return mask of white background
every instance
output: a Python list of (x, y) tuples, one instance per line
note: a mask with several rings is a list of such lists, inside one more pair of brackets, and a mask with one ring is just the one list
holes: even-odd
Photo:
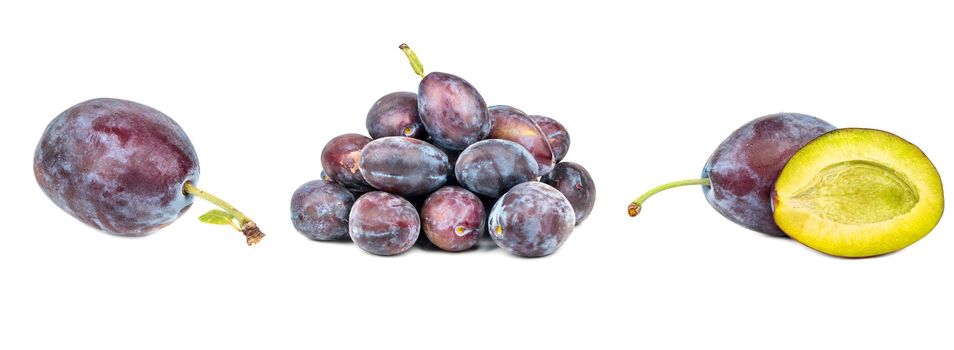
[[(174, 349), (179, 348), (573, 348), (746, 348), (767, 349), (952, 348), (954, 237), (946, 219), (926, 238), (897, 254), (853, 261), (821, 255), (790, 240), (770, 238), (731, 224), (709, 207), (698, 187), (678, 189), (653, 197), (637, 220), (624, 215), (627, 202), (658, 183), (697, 176), (712, 149), (738, 126), (758, 116), (783, 111), (807, 113), (841, 126), (862, 126), (889, 130), (920, 146), (943, 174), (952, 174), (951, 127), (954, 68), (954, 12), (942, 2), (701, 2), (675, 1), (622, 5), (589, 1), (572, 6), (485, 1), (416, 3), (405, 1), (359, 4), (271, 1), (261, 5), (167, 1), (136, 5), (126, 1), (25, 1), (0, 5), (0, 117), (2, 121), (2, 241), (0, 245), (0, 348)], [(460, 254), (414, 250), (392, 259), (372, 256), (347, 243), (314, 243), (295, 232), (288, 217), (289, 196), (301, 183), (319, 177), (319, 153), (325, 142), (338, 134), (364, 131), (364, 116), (376, 98), (396, 90), (416, 91), (417, 79), (397, 46), (404, 41), (414, 47), (427, 69), (455, 73), (474, 84), (490, 104), (506, 104), (561, 120), (573, 135), (568, 160), (584, 164), (594, 176), (599, 192), (595, 211), (556, 254), (543, 259), (520, 259), (492, 247)], [(269, 234), (260, 245), (249, 248), (234, 230), (200, 224), (195, 218), (212, 205), (200, 202), (174, 225), (143, 239), (116, 238), (87, 228), (55, 207), (36, 186), (31, 170), (34, 147), (47, 122), (70, 105), (95, 97), (118, 97), (151, 105), (177, 120), (189, 134), (202, 162), (201, 186), (239, 206)]]

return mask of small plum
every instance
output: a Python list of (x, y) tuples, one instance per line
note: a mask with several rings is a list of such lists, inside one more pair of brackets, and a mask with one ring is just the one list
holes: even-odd
[(545, 183), (552, 186), (558, 190), (566, 197), (573, 207), (576, 217), (576, 224), (578, 225), (586, 219), (592, 210), (595, 203), (596, 193), (595, 184), (591, 176), (587, 170), (578, 164), (570, 162), (560, 162), (552, 171), (541, 178), (541, 182)]
[(390, 136), (405, 136), (424, 140), (429, 137), (420, 120), (418, 110), (418, 99), (416, 94), (411, 92), (395, 92), (384, 96), (377, 100), (367, 114), (366, 125), (370, 136), (374, 139)]
[(361, 151), (372, 139), (362, 135), (352, 133), (338, 136), (330, 140), (324, 147), (321, 153), (321, 164), (324, 172), (329, 178), (351, 190), (363, 192), (369, 191), (373, 189), (364, 178), (359, 169), (359, 164), (361, 160)]
[(557, 121), (549, 117), (537, 115), (531, 115), (530, 118), (534, 120), (541, 129), (543, 130), (547, 137), (552, 150), (554, 159), (557, 163), (563, 160), (569, 150), (570, 144), (570, 137), (565, 127)]
[(498, 105), (489, 108), (491, 116), (492, 126), (488, 138), (508, 140), (518, 143), (528, 150), (533, 156), (538, 165), (537, 175), (543, 175), (551, 171), (554, 165), (554, 154), (549, 143), (547, 136), (541, 128), (528, 116), (518, 109), (508, 106)]
[(310, 239), (319, 241), (338, 240), (349, 237), (348, 218), (355, 199), (354, 195), (343, 186), (333, 182), (322, 180), (316, 180), (305, 183), (294, 192), (291, 201), (291, 219), (296, 230)]

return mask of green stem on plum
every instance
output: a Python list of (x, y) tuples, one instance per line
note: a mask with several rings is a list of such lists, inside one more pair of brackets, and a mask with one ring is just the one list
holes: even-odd
[(247, 242), (249, 246), (256, 244), (264, 237), (264, 234), (251, 219), (232, 205), (217, 197), (207, 192), (196, 187), (190, 182), (186, 182), (183, 188), (183, 192), (203, 199), (219, 207), (234, 217), (238, 221), (241, 228), (239, 231), (245, 235)]
[(649, 198), (657, 193), (671, 188), (684, 186), (697, 185), (709, 186), (711, 182), (709, 178), (704, 178), (700, 179), (693, 179), (670, 182), (654, 188), (648, 191), (628, 205), (628, 212), (629, 216), (634, 217), (640, 213), (643, 203)]
[(412, 68), (417, 75), (421, 76), (422, 80), (425, 76), (423, 66), (417, 56), (406, 43), (402, 43), (399, 47), (405, 54), (410, 62)]

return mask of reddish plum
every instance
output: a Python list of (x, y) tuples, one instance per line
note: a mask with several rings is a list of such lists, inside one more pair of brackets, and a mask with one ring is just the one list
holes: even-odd
[(430, 195), (424, 203), (421, 213), (423, 228), (427, 238), (436, 246), (446, 251), (462, 251), (471, 248), (477, 244), (484, 230), (485, 220), (485, 213), (482, 201), (474, 194), (460, 187), (454, 186), (445, 186)]
[(195, 197), (207, 199), (226, 210), (216, 210), (200, 217), (203, 221), (218, 224), (229, 224), (245, 234), (249, 245), (256, 243), (264, 236), (252, 220), (224, 201), (195, 187), (199, 177), (198, 158), (188, 137), (176, 122), (156, 109), (131, 101), (107, 98), (100, 98), (79, 103), (60, 114), (48, 125), (37, 146), (34, 159), (34, 171), (37, 182), (48, 197), (63, 210), (83, 222), (99, 230), (119, 236), (144, 236), (172, 223), (190, 207)]
[(377, 100), (367, 114), (366, 125), (370, 136), (374, 139), (390, 136), (403, 136), (426, 140), (428, 136), (420, 120), (418, 110), (418, 99), (416, 94), (409, 92), (395, 92), (384, 96)]
[(537, 175), (542, 175), (550, 172), (554, 165), (554, 154), (549, 143), (547, 136), (544, 132), (533, 120), (520, 110), (509, 106), (490, 106), (491, 123), (492, 127), (488, 138), (508, 140), (520, 144), (532, 154), (538, 166)]
[(321, 162), (324, 173), (335, 182), (343, 185), (350, 190), (359, 191), (368, 191), (373, 189), (364, 178), (359, 169), (359, 165), (361, 158), (361, 151), (365, 145), (372, 141), (372, 138), (357, 134), (346, 134), (335, 137), (326, 144), (321, 153)]
[(530, 118), (533, 119), (546, 135), (553, 152), (554, 161), (558, 162), (562, 161), (568, 152), (570, 145), (570, 137), (565, 127), (557, 121), (549, 117), (536, 115), (531, 115)]
[(386, 192), (375, 191), (366, 193), (357, 199), (352, 207), (349, 219), (349, 230), (350, 236), (357, 246), (372, 254), (388, 256), (403, 253), (412, 247), (420, 235), (420, 219), (417, 211), (413, 205), (403, 198)]

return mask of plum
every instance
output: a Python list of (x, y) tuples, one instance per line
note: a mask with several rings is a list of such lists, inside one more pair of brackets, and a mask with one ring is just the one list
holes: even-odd
[(528, 257), (539, 257), (551, 254), (559, 248), (571, 234), (576, 220), (572, 206), (562, 193), (549, 185), (539, 182), (527, 182), (514, 187), (500, 198), (490, 212), (488, 223), (490, 234), (497, 245), (519, 256)]
[(530, 117), (543, 131), (545, 133), (553, 153), (553, 157), (556, 162), (562, 161), (568, 152), (570, 145), (570, 137), (565, 127), (557, 121), (549, 117), (537, 115), (531, 115)]
[(578, 164), (570, 162), (561, 162), (555, 166), (553, 170), (541, 178), (541, 182), (545, 183), (552, 186), (561, 192), (568, 200), (571, 204), (576, 216), (576, 224), (578, 225), (586, 219), (592, 210), (595, 203), (596, 193), (595, 184), (591, 176), (587, 170)]
[(350, 190), (362, 192), (373, 190), (373, 188), (364, 178), (359, 169), (361, 151), (372, 139), (362, 135), (352, 133), (338, 136), (330, 140), (324, 147), (321, 153), (321, 163), (324, 173), (333, 181), (343, 185)]
[(466, 188), (479, 194), (491, 197), (498, 197), (514, 186), (518, 184), (536, 179), (537, 165), (531, 154), (521, 145), (511, 141), (494, 139), (490, 139), (473, 144), (461, 153), (455, 167), (456, 179)]
[(421, 213), (423, 229), (428, 240), (441, 249), (449, 251), (461, 251), (469, 249), (477, 244), (485, 226), (485, 213), (482, 201), (474, 194), (458, 186), (445, 186), (430, 195), (424, 203)]
[(424, 140), (429, 137), (420, 120), (418, 110), (418, 99), (416, 94), (411, 92), (395, 92), (384, 96), (377, 100), (367, 114), (366, 125), (370, 136), (374, 139), (390, 136), (405, 136)]
[(407, 137), (394, 136), (381, 138), (368, 143), (361, 152), (359, 167), (366, 181), (379, 190), (400, 194), (406, 196), (415, 196), (427, 194), (437, 189), (445, 184), (451, 168), (446, 154), (435, 147), (423, 141)]
[(380, 191), (373, 191), (365, 194), (358, 198), (353, 205), (349, 218), (349, 234), (358, 247), (372, 254), (388, 256), (403, 253), (412, 247), (420, 235), (420, 219), (417, 211), (413, 205), (405, 199), (389, 193)]
[(518, 109), (508, 106), (498, 105), (489, 108), (491, 116), (491, 131), (487, 138), (508, 140), (518, 143), (527, 149), (533, 156), (538, 165), (537, 175), (543, 175), (551, 171), (554, 165), (554, 154), (549, 143), (547, 136), (541, 128), (528, 116)]
[(37, 182), (48, 197), (63, 210), (77, 219), (101, 231), (120, 236), (145, 236), (175, 221), (191, 206), (195, 197), (206, 199), (225, 209), (212, 211), (200, 217), (201, 221), (217, 224), (229, 224), (245, 234), (249, 245), (255, 244), (264, 236), (253, 221), (232, 206), (218, 198), (195, 187), (200, 173), (197, 155), (187, 135), (176, 122), (156, 109), (134, 102), (110, 98), (101, 98), (82, 102), (69, 108), (53, 119), (44, 132), (37, 146), (34, 157), (34, 171)]
[(490, 114), (486, 104), (479, 92), (468, 82), (462, 78), (448, 73), (434, 72), (424, 75), (422, 66), (416, 56), (405, 43), (399, 46), (408, 57), (415, 72), (423, 78), (419, 85), (418, 94), (418, 109), (421, 121), (428, 133), (435, 142), (451, 150), (462, 150), (472, 144), (482, 140), (490, 133)]
[(290, 209), (292, 222), (297, 231), (310, 239), (319, 241), (334, 240), (339, 240), (349, 236), (348, 218), (355, 199), (354, 195), (343, 186), (336, 183), (324, 180), (314, 180), (306, 183), (299, 187), (292, 196)]
[(651, 190), (630, 204), (628, 211), (631, 216), (636, 216), (641, 210), (643, 202), (654, 194), (669, 188), (688, 185), (702, 185), (705, 196), (713, 208), (725, 217), (739, 225), (768, 235), (786, 237), (785, 233), (777, 226), (773, 218), (771, 203), (771, 191), (782, 169), (793, 154), (806, 144), (822, 134), (835, 129), (833, 125), (812, 116), (795, 113), (780, 113), (757, 118), (739, 128), (721, 143), (704, 166), (701, 179), (682, 180), (662, 185)]

